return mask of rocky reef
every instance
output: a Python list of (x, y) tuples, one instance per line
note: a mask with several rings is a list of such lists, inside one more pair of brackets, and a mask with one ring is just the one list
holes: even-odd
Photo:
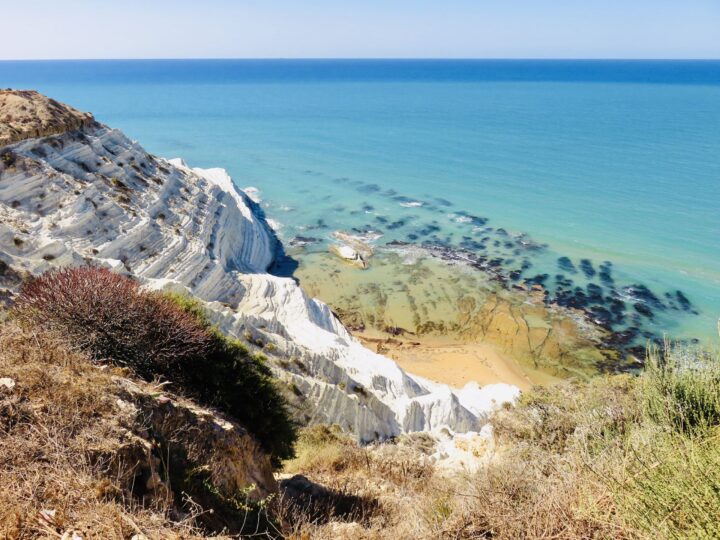
[(365, 348), (349, 334), (327, 305), (310, 297), (291, 279), (267, 274), (277, 252), (277, 241), (257, 203), (236, 188), (224, 169), (193, 169), (180, 160), (167, 160), (153, 156), (118, 130), (96, 123), (91, 117), (36, 94), (3, 92), (6, 104), (31, 99), (35, 127), (20, 130), (13, 122), (2, 128), (6, 143), (0, 149), (0, 288), (8, 298), (19, 288), (21, 277), (38, 274), (57, 266), (93, 264), (106, 266), (139, 279), (149, 287), (185, 291), (204, 301), (214, 322), (224, 333), (263, 347), (277, 376), (288, 383), (307, 422), (335, 422), (362, 441), (384, 439), (404, 432), (433, 431), (467, 432), (480, 430), (491, 410), (517, 397), (518, 389), (502, 383), (458, 391), (403, 372), (395, 362)]

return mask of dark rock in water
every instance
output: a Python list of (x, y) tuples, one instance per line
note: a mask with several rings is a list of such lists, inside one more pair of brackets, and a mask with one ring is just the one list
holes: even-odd
[(561, 274), (557, 274), (555, 277), (555, 281), (558, 287), (564, 288), (568, 288), (572, 287), (573, 283), (574, 282), (570, 279), (566, 278)]
[(523, 233), (517, 236), (517, 241), (520, 247), (525, 250), (530, 251), (538, 251), (546, 247), (533, 241), (527, 234)]
[(517, 281), (520, 279), (521, 275), (521, 271), (519, 270), (514, 270), (510, 272), (509, 271), (509, 276), (512, 281)]
[(419, 236), (413, 233), (411, 233), (407, 235), (407, 238), (412, 241), (418, 240)]
[(634, 326), (626, 329), (617, 331), (613, 333), (610, 339), (611, 343), (617, 346), (629, 345), (631, 343), (636, 339), (640, 332), (639, 328)]
[(558, 266), (561, 270), (569, 273), (576, 274), (577, 270), (571, 260), (568, 257), (564, 256), (557, 259)]
[(612, 312), (616, 314), (620, 314), (624, 313), (626, 308), (625, 303), (620, 298), (615, 298), (607, 297), (606, 300), (609, 304), (609, 308)]
[(315, 224), (307, 226), (307, 230), (311, 230), (324, 229), (329, 228), (323, 219), (318, 219), (315, 223)]
[(595, 276), (596, 272), (593, 266), (591, 261), (588, 259), (582, 259), (580, 262), (580, 268), (587, 278), (591, 278)]
[(588, 306), (588, 300), (584, 290), (579, 287), (575, 287), (573, 299), (575, 306), (579, 308), (583, 308)]
[(357, 191), (368, 194), (375, 193), (381, 191), (381, 187), (379, 185), (375, 184), (366, 184), (357, 188)]
[(594, 321), (602, 326), (607, 329), (611, 329), (614, 322), (614, 318), (611, 312), (603, 306), (599, 306), (595, 305), (590, 308), (589, 312)]
[(398, 194), (397, 193), (396, 191), (392, 189), (387, 189), (383, 194), (384, 196), (389, 197), (394, 197)]
[(435, 198), (434, 200), (440, 205), (448, 207), (453, 205), (452, 204), (450, 201), (442, 198)]
[(638, 303), (633, 304), (634, 309), (640, 314), (651, 319), (654, 319), (654, 314), (650, 308), (650, 307), (645, 304), (641, 302), (636, 302)]
[(500, 247), (500, 245), (501, 245), (499, 240), (495, 240), (493, 243), (493, 246), (496, 247)]
[(442, 229), (440, 227), (434, 224), (426, 224), (419, 232), (420, 235), (427, 236), (434, 233), (438, 232)]
[(463, 237), (463, 239), (460, 243), (460, 246), (464, 249), (479, 251), (485, 250), (485, 245), (477, 241), (476, 241), (469, 237)]
[(373, 219), (378, 222), (384, 224), (388, 223), (388, 219), (386, 217), (382, 216), (377, 216)]
[(644, 303), (657, 309), (665, 309), (666, 306), (663, 303), (647, 286), (640, 284), (635, 284), (628, 286), (622, 288), (623, 292), (628, 295), (643, 302)]
[(589, 283), (586, 288), (589, 302), (596, 304), (604, 304), (603, 292), (603, 288), (593, 283)]
[(604, 271), (606, 270), (601, 270), (598, 275), (602, 283), (607, 286), (611, 286), (614, 284), (614, 280), (609, 272)]
[(388, 229), (393, 230), (397, 229), (406, 225), (406, 220), (398, 220), (391, 223), (387, 226)]
[(357, 234), (361, 235), (365, 235), (376, 234), (382, 235), (384, 231), (367, 226), (362, 227), (352, 227), (351, 230)]
[(675, 294), (675, 295), (680, 306), (683, 311), (691, 311), (692, 305), (689, 299), (678, 289)]
[(391, 241), (386, 243), (387, 246), (397, 247), (401, 247), (411, 245), (410, 243), (401, 241), (399, 240), (393, 240)]
[(600, 266), (600, 270), (598, 275), (602, 283), (607, 286), (611, 286), (614, 284), (614, 280), (611, 275), (612, 269), (612, 263), (608, 261), (604, 261)]
[(333, 206), (332, 209), (335, 212), (344, 212), (346, 211), (346, 207), (342, 205), (335, 205), (337, 206)]
[(402, 195), (398, 195), (392, 198), (394, 200), (402, 204), (403, 203), (412, 203), (421, 202), (416, 199), (410, 198)]
[(468, 213), (463, 211), (458, 211), (457, 215), (467, 219), (464, 221), (467, 221), (474, 226), (479, 226), (477, 227), (484, 226), (488, 222), (488, 218), (483, 217), (474, 215)]
[(340, 178), (335, 178), (334, 181), (336, 183), (347, 183), (350, 179), (347, 177), (338, 177)]
[(366, 212), (370, 212), (374, 210), (374, 208), (372, 205), (365, 203), (362, 206), (362, 210)]
[(542, 285), (544, 286), (545, 283), (549, 277), (549, 275), (547, 274), (537, 274), (531, 278), (527, 279), (528, 283)]
[(288, 243), (292, 246), (296, 246), (300, 247), (308, 245), (315, 243), (320, 242), (320, 238), (301, 236), (296, 236)]
[(523, 259), (522, 266), (521, 264), (521, 268), (523, 271), (527, 270), (532, 267), (532, 263), (527, 259)]
[(512, 242), (508, 241), (507, 240), (504, 244), (504, 246), (506, 249), (510, 249), (514, 248), (514, 244)]
[(497, 230), (496, 228), (496, 233), (501, 236), (508, 236), (508, 234), (506, 230), (502, 228), (498, 228)]

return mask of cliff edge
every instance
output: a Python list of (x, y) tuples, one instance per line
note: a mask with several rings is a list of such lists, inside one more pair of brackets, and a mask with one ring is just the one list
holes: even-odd
[(85, 127), (89, 127), (95, 123), (92, 114), (81, 112), (69, 106), (60, 103), (33, 90), (9, 90), (0, 90), (0, 146), (11, 144), (26, 139), (56, 135)]

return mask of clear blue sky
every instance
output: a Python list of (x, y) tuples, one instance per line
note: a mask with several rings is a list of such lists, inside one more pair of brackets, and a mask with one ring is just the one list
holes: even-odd
[(1, 2), (0, 59), (78, 58), (222, 58), (327, 57), (518, 58), (720, 58), (720, 0), (305, 0), (5, 0)]

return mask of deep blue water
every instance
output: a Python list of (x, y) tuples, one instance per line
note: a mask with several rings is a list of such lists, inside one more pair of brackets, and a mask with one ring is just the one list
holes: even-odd
[[(334, 229), (380, 230), (384, 235), (378, 243), (394, 240), (461, 246), (500, 265), (517, 279), (541, 280), (554, 296), (567, 305), (582, 304), (602, 318), (614, 298), (626, 303), (621, 326), (643, 326), (678, 337), (713, 336), (720, 307), (720, 61), (451, 61), (189, 60), (185, 61), (110, 61), (0, 62), (0, 87), (33, 88), (94, 114), (101, 121), (120, 128), (152, 152), (167, 157), (181, 156), (194, 166), (220, 166), (228, 169), (239, 185), (259, 187), (269, 216), (283, 224), (281, 235), (288, 242), (298, 235), (324, 239)], [(544, 248), (528, 249), (527, 237)], [(414, 200), (424, 206), (401, 206)], [(321, 243), (307, 249), (326, 250)]]

